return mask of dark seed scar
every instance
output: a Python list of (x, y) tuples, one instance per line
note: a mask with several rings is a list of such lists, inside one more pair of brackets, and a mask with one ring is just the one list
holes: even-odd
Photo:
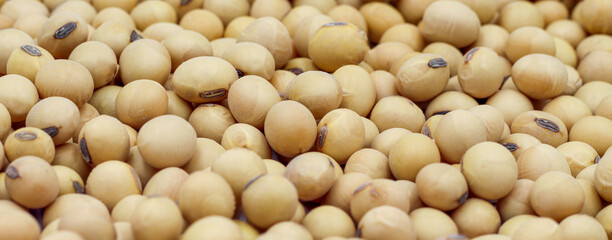
[(88, 164), (92, 164), (92, 161), (90, 155), (88, 151), (87, 144), (87, 142), (85, 138), (82, 138), (79, 145), (80, 145), (80, 149), (83, 157), (84, 159)]
[(14, 136), (18, 139), (22, 141), (26, 141), (35, 140), (37, 138), (37, 134), (33, 132), (20, 132), (22, 133), (18, 133)]
[(5, 175), (12, 179), (16, 179), (19, 178), (19, 173), (17, 169), (13, 166), (8, 166), (5, 173), (7, 174)]
[(54, 37), (57, 39), (62, 39), (66, 38), (69, 34), (75, 30), (77, 26), (76, 22), (71, 22), (67, 23), (58, 29), (55, 33)]
[(209, 100), (210, 99), (216, 99), (222, 97), (226, 95), (227, 91), (226, 89), (215, 89), (217, 90), (213, 90), (204, 92), (203, 91), (200, 95), (201, 98)]
[(43, 129), (42, 130), (46, 132), (49, 136), (54, 137), (58, 134), (59, 130), (57, 127), (54, 126), (50, 126), (52, 127), (48, 127)]
[(321, 131), (318, 137), (317, 142), (319, 148), (322, 148), (324, 144), (326, 136), (327, 130), (327, 128), (325, 124), (321, 129)]
[(503, 146), (507, 148), (510, 152), (513, 152), (517, 150), (518, 149), (518, 145), (514, 143), (502, 143)]
[(442, 58), (436, 58), (431, 60), (430, 60), (428, 64), (429, 67), (434, 68), (446, 67), (447, 66), (447, 62)]
[(30, 45), (24, 45), (20, 47), (22, 48), (21, 49), (32, 56), (41, 56), (42, 54), (39, 49), (34, 46)]
[(537, 124), (539, 126), (543, 128), (547, 129), (556, 133), (557, 132), (559, 132), (559, 128), (558, 125), (553, 122), (549, 120), (540, 118), (536, 118), (535, 121)]

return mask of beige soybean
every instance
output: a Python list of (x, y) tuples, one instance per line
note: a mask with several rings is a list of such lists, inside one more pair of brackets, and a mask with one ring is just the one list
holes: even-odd
[(179, 30), (168, 36), (161, 42), (166, 48), (170, 54), (172, 67), (172, 71), (175, 71), (177, 67), (185, 61), (198, 56), (209, 56), (213, 55), (213, 51), (209, 41), (202, 35), (194, 31), (188, 30)]
[(301, 21), (310, 16), (318, 14), (322, 14), (320, 10), (312, 6), (308, 5), (303, 5), (299, 6), (296, 6), (293, 8), (283, 17), (282, 21), (285, 26), (289, 32), (289, 35), (294, 36), (296, 28), (300, 23)]
[(516, 159), (525, 151), (532, 146), (542, 143), (538, 139), (531, 135), (524, 133), (513, 133), (498, 141), (511, 152)]
[[(119, 71), (121, 79), (124, 84), (141, 79), (148, 79), (153, 80), (162, 84), (167, 80), (171, 70), (171, 57), (166, 47), (159, 42), (152, 39), (142, 39), (129, 43), (123, 50), (119, 58)], [(157, 1), (146, 1), (149, 2), (159, 2)]]
[(404, 136), (397, 140), (389, 152), (389, 166), (391, 171), (396, 179), (403, 179), (413, 181), (415, 181), (418, 172), (424, 167), (432, 163), (439, 163), (441, 160), (440, 154), (438, 148), (431, 139), (424, 135), (416, 133), (412, 133)]
[(16, 130), (9, 134), (5, 140), (4, 145), (4, 152), (8, 161), (12, 162), (21, 157), (26, 156), (35, 156), (41, 158), (50, 163), (53, 159), (55, 154), (55, 149), (53, 141), (48, 133), (35, 127), (24, 127)]
[(443, 163), (433, 163), (426, 166), (418, 173), (415, 181), (420, 198), (427, 205), (443, 211), (453, 210), (467, 200), (467, 192), (468, 186), (464, 177), (458, 169), (450, 165)]
[(425, 38), (431, 42), (440, 41), (447, 42), (459, 48), (467, 46), (476, 41), (480, 27), (480, 21), (477, 14), (467, 6), (457, 1), (437, 1), (428, 6), (423, 15), (421, 32)]
[[(401, 96), (390, 96), (382, 99), (375, 105), (370, 114), (370, 118), (376, 125), (380, 131), (384, 131), (388, 129), (398, 127), (407, 129), (413, 132), (419, 132), (425, 121), (425, 116), (419, 107), (409, 99)], [(397, 111), (401, 109), (403, 111)]]
[(84, 161), (83, 161), (79, 145), (74, 143), (69, 142), (56, 147), (54, 159), (51, 163), (53, 165), (59, 165), (68, 167), (77, 172), (82, 179), (87, 179), (88, 176), (92, 168)]
[(226, 98), (230, 84), (238, 79), (238, 74), (233, 66), (228, 62), (220, 58), (208, 56), (199, 56), (186, 61), (177, 68), (173, 75), (173, 84), (174, 90), (179, 96), (188, 101), (194, 103), (206, 103), (219, 101)]
[(133, 216), (130, 221), (135, 239), (149, 239), (153, 238), (160, 239), (177, 239), (183, 229), (183, 219), (179, 208), (175, 202), (166, 197), (149, 197), (141, 202), (134, 210)]
[(413, 223), (416, 233), (418, 239), (433, 239), (450, 236), (454, 234), (458, 234), (458, 229), (456, 225), (450, 217), (450, 216), (443, 212), (434, 208), (427, 207), (423, 207), (415, 210), (410, 213), (410, 217)]
[(584, 191), (585, 195), (585, 201), (582, 209), (579, 213), (584, 214), (594, 217), (597, 213), (601, 211), (603, 204), (602, 200), (598, 193), (596, 188), (593, 182), (589, 180), (576, 178), (577, 179)]
[(38, 208), (42, 208), (48, 205), (54, 201), (58, 195), (60, 189), (58, 177), (50, 164), (43, 159), (33, 156), (26, 156), (13, 160), (6, 170), (4, 180), (6, 189), (11, 199), (23, 206), (31, 209)]
[(529, 134), (537, 138), (543, 143), (556, 147), (568, 141), (568, 131), (564, 123), (559, 118), (552, 114), (546, 112), (533, 110), (535, 111), (529, 111), (522, 113), (516, 117), (510, 126), (512, 133), (524, 133)]
[(612, 79), (609, 77), (610, 71), (606, 66), (612, 61), (612, 53), (607, 51), (601, 50), (595, 50), (590, 52), (580, 59), (580, 63), (576, 69), (585, 83), (593, 81), (605, 81), (612, 84)]
[(32, 45), (23, 45), (20, 47), (15, 49), (8, 57), (6, 64), (6, 74), (18, 74), (27, 78), (34, 83), (37, 73), (41, 66), (55, 59), (53, 57), (49, 52), (43, 48)]
[(131, 11), (130, 14), (134, 20), (139, 30), (143, 30), (152, 24), (160, 22), (177, 22), (177, 14), (172, 6), (168, 3), (164, 1), (146, 1), (136, 5)]
[(315, 119), (321, 119), (324, 115), (340, 106), (342, 99), (342, 88), (338, 80), (333, 75), (320, 71), (308, 71), (297, 76), (292, 80), (287, 87), (285, 94), (285, 99), (289, 100), (293, 100), (303, 104), (311, 111)]
[(376, 71), (370, 72), (370, 76), (375, 87), (376, 93), (376, 103), (385, 97), (395, 95), (400, 95), (395, 85), (397, 79), (390, 73), (385, 71), (380, 70)]
[(447, 61), (439, 55), (431, 54), (422, 54), (411, 58), (400, 67), (396, 76), (396, 86), (400, 94), (414, 101), (424, 101), (432, 99), (443, 91), (445, 86), (447, 85), (450, 73)]
[(502, 89), (492, 96), (486, 100), (486, 104), (494, 107), (501, 111), (504, 116), (505, 124), (511, 125), (513, 121), (516, 117), (524, 112), (529, 111), (534, 109), (533, 105), (529, 98), (520, 92), (515, 90), (507, 89)]
[(486, 128), (480, 118), (470, 112), (463, 110), (454, 110), (442, 117), (436, 128), (433, 137), (440, 151), (442, 158), (449, 163), (459, 163), (462, 155), (472, 146), (480, 142), (486, 141), (487, 135)]
[(128, 133), (122, 123), (115, 118), (105, 115), (101, 115), (89, 121), (84, 125), (79, 134), (78, 142), (83, 159), (87, 164), (93, 167), (98, 165), (106, 161), (113, 160), (126, 161), (128, 157), (130, 146)]
[(486, 47), (491, 49), (496, 52), (500, 56), (505, 56), (505, 46), (508, 39), (510, 33), (504, 28), (498, 25), (492, 24), (485, 24), (480, 27), (478, 39), (470, 47)]
[(478, 105), (467, 110), (479, 117), (484, 124), (486, 128), (487, 132), (487, 140), (495, 142), (501, 140), (503, 134), (507, 127), (504, 121), (503, 115), (500, 111), (493, 107), (488, 105)]
[(612, 96), (608, 96), (608, 97), (603, 98), (595, 110), (595, 115), (605, 117), (612, 120)]
[(161, 42), (167, 37), (174, 34), (175, 33), (180, 31), (183, 30), (179, 25), (175, 23), (163, 22), (159, 22), (152, 24), (146, 28), (142, 31), (143, 35), (146, 36), (151, 39)]
[(585, 117), (593, 115), (588, 105), (581, 100), (575, 97), (571, 96), (567, 96), (563, 95), (555, 98), (551, 101), (546, 104), (542, 110), (543, 111), (554, 115), (559, 118), (563, 122), (567, 129), (571, 129), (576, 122)]
[(380, 43), (391, 42), (399, 42), (403, 43), (407, 45), (415, 51), (421, 51), (425, 45), (425, 41), (417, 26), (410, 23), (404, 23), (400, 24), (397, 24), (386, 30), (382, 36), (381, 35)]
[(221, 239), (225, 238), (230, 239), (239, 239), (244, 238), (238, 225), (228, 218), (220, 216), (208, 216), (198, 220), (192, 224), (187, 227), (183, 234), (181, 238), (185, 240), (208, 239)]
[(476, 195), (484, 199), (499, 199), (511, 192), (518, 177), (518, 169), (516, 161), (510, 152), (504, 146), (494, 142), (481, 142), (469, 148), (463, 155), (461, 162), (461, 171), (465, 177), (471, 191)]
[(302, 222), (303, 226), (310, 232), (315, 239), (322, 239), (331, 236), (337, 236), (350, 237), (355, 235), (355, 226), (350, 216), (339, 208), (332, 206), (320, 206), (311, 210), (304, 218)]
[(275, 61), (273, 55), (262, 45), (252, 42), (239, 42), (227, 48), (223, 53), (221, 57), (233, 65), (238, 70), (243, 73), (239, 77), (250, 75), (256, 75), (268, 80), (271, 78), (275, 68)]
[(223, 134), (228, 127), (236, 122), (231, 113), (226, 107), (216, 104), (202, 104), (195, 108), (189, 117), (188, 121), (196, 131), (197, 136), (212, 139), (220, 144), (223, 136)]
[(529, 179), (534, 181), (544, 174), (551, 171), (559, 171), (571, 174), (570, 168), (563, 154), (553, 147), (547, 144), (536, 144), (525, 151), (517, 158), (518, 176), (519, 179)]
[(560, 234), (567, 238), (598, 239), (607, 239), (607, 235), (604, 228), (594, 217), (583, 214), (576, 214), (566, 218), (560, 222), (559, 227)]
[(89, 39), (91, 41), (98, 41), (104, 43), (110, 47), (113, 51), (118, 59), (119, 59), (123, 51), (130, 43), (143, 38), (142, 33), (135, 29), (135, 26), (125, 23), (119, 19), (112, 19), (105, 22), (95, 29)]
[(257, 76), (244, 76), (234, 82), (229, 89), (228, 94), (228, 105), (233, 117), (239, 122), (249, 124), (259, 129), (263, 129), (264, 127), (266, 116), (271, 108), (276, 104), (280, 102), (281, 98), (275, 88), (264, 78)]
[(501, 8), (499, 22), (500, 25), (510, 32), (511, 32), (518, 28), (527, 26), (531, 26), (539, 28), (545, 28), (545, 21), (544, 17), (534, 4), (530, 2), (518, 1), (512, 1)]
[(152, 119), (143, 125), (139, 132), (137, 142), (138, 150), (146, 162), (150, 165), (156, 168), (173, 167), (179, 167), (184, 165), (191, 159), (195, 152), (197, 135), (193, 127), (185, 120), (177, 116), (171, 115), (163, 115)]
[(111, 217), (114, 222), (130, 222), (133, 215), (136, 207), (142, 203), (148, 197), (141, 195), (137, 194), (133, 194), (125, 197), (120, 201), (116, 205), (113, 209), (111, 213)]
[(246, 148), (253, 151), (258, 154), (262, 158), (271, 158), (271, 151), (266, 139), (263, 133), (256, 128), (248, 124), (242, 123), (237, 123), (228, 127), (225, 131), (221, 140), (221, 144), (224, 148), (228, 150), (234, 148)]
[(612, 133), (609, 128), (612, 126), (612, 120), (599, 116), (589, 116), (582, 119), (575, 123), (570, 132), (570, 141), (581, 141), (590, 145), (595, 149), (600, 156), (604, 156), (606, 150), (612, 146)]
[(368, 29), (367, 33), (368, 39), (375, 43), (379, 42), (381, 37), (387, 29), (397, 24), (405, 23), (400, 11), (399, 11), (390, 5), (379, 2), (369, 2), (364, 4), (359, 7), (359, 11), (363, 16), (367, 25)]
[(512, 236), (520, 226), (520, 225), (529, 220), (538, 218), (537, 216), (528, 214), (523, 214), (525, 215), (518, 215), (509, 219), (506, 221), (504, 221), (499, 230), (499, 234), (507, 236)]
[(123, 198), (132, 194), (140, 194), (142, 191), (142, 186), (137, 174), (130, 165), (120, 161), (112, 160), (101, 163), (93, 169), (86, 181), (86, 193), (98, 199), (104, 203), (109, 210), (112, 210), (115, 205)]
[(237, 39), (237, 42), (252, 42), (257, 43), (267, 48), (274, 58), (275, 66), (278, 68), (284, 66), (291, 57), (293, 51), (291, 37), (286, 27), (278, 20), (272, 17), (263, 17), (257, 19), (247, 26)]
[(9, 57), (12, 52), (23, 45), (35, 45), (34, 40), (26, 33), (20, 30), (16, 29), (12, 29), (8, 28), (10, 29), (5, 29), (1, 32), (0, 37), (2, 43), (0, 46), (0, 73), (6, 74), (6, 65)]
[[(497, 205), (497, 209), (501, 217), (502, 221), (506, 222), (510, 221), (517, 216), (528, 215), (534, 215), (536, 214), (532, 207), (530, 200), (530, 193), (534, 183), (534, 181), (527, 179), (520, 179), (515, 182), (512, 191), (502, 198), (498, 200)], [(501, 228), (500, 231), (501, 234)]]
[(369, 65), (375, 70), (384, 70), (388, 71), (394, 62), (399, 59), (404, 55), (414, 51), (411, 47), (403, 43), (399, 42), (387, 42), (385, 43), (381, 43), (368, 51), (363, 61)]
[(82, 107), (92, 96), (94, 87), (94, 82), (92, 76), (87, 68), (75, 61), (61, 59), (52, 61), (42, 66), (39, 70), (36, 76), (35, 85), (39, 93), (41, 98), (56, 96), (64, 97), (74, 102), (78, 107)]
[(42, 220), (43, 226), (51, 227), (56, 220), (60, 218), (65, 214), (76, 208), (80, 208), (88, 210), (92, 213), (106, 219), (110, 219), (111, 215), (105, 205), (99, 200), (89, 195), (80, 193), (69, 193), (64, 195), (59, 196), (53, 203), (46, 208)]
[(77, 172), (68, 167), (59, 165), (57, 166), (52, 166), (52, 167), (56, 174), (58, 178), (60, 187), (60, 191), (58, 195), (59, 196), (66, 194), (73, 193), (85, 193), (84, 183), (82, 179)]
[(43, 48), (47, 50), (57, 59), (64, 59), (68, 58), (71, 52), (80, 44), (87, 41), (88, 33), (88, 24), (84, 18), (72, 12), (63, 12), (61, 13), (55, 14), (48, 19), (39, 31), (37, 43)]
[(363, 184), (358, 187), (353, 194), (350, 201), (350, 213), (353, 219), (358, 222), (371, 210), (379, 206), (388, 205), (398, 208), (405, 212), (409, 211), (411, 207), (411, 202), (405, 199), (410, 199), (411, 191), (400, 183), (389, 179), (374, 179), (371, 181)]
[(167, 112), (168, 104), (168, 96), (164, 88), (158, 83), (152, 80), (142, 79), (144, 80), (137, 80), (127, 83), (119, 92), (115, 101), (115, 108), (118, 119), (134, 128), (138, 129), (142, 127), (145, 123), (154, 118), (162, 115)]
[(323, 70), (332, 72), (344, 65), (357, 64), (364, 59), (369, 49), (368, 40), (364, 33), (351, 23), (339, 22), (333, 22), (324, 25), (319, 28), (310, 40), (308, 44), (308, 49), (309, 55), (316, 65)]
[(492, 204), (487, 201), (477, 198), (470, 198), (461, 206), (452, 212), (451, 217), (457, 225), (459, 232), (468, 237), (476, 239), (475, 237), (495, 233), (501, 224), (501, 220), (499, 215)]
[(476, 47), (467, 52), (464, 57), (464, 60), (459, 67), (457, 76), (461, 87), (464, 92), (476, 98), (485, 98), (494, 94), (500, 88), (504, 78), (504, 65), (499, 62), (499, 57), (496, 52), (489, 48), (483, 47)]
[(280, 175), (269, 175), (261, 175), (253, 179), (246, 185), (242, 195), (242, 206), (248, 221), (257, 227), (265, 229), (277, 223), (291, 219), (295, 212), (299, 203), (297, 190), (289, 180)]
[(333, 159), (327, 158), (323, 155), (316, 155), (307, 153), (299, 155), (290, 161), (285, 170), (283, 176), (285, 177), (296, 187), (299, 199), (303, 201), (311, 201), (319, 198), (325, 195), (329, 190), (334, 182), (335, 178)]
[(243, 190), (248, 181), (261, 174), (266, 174), (267, 170), (260, 156), (256, 153), (247, 149), (241, 148), (232, 148), (234, 149), (229, 149), (221, 154), (219, 156), (214, 162), (211, 167), (211, 171), (220, 175), (229, 183), (236, 198), (236, 202), (240, 202)]
[(510, 32), (510, 34), (505, 45), (505, 51), (506, 55), (511, 62), (516, 62), (522, 57), (530, 54), (539, 53), (554, 56), (556, 53), (555, 43), (551, 35), (544, 31), (543, 29), (535, 27), (528, 26), (519, 28)]
[(357, 65), (345, 65), (336, 70), (332, 75), (337, 79), (341, 86), (343, 95), (341, 103), (339, 107), (351, 109), (361, 116), (367, 116), (374, 106), (376, 99), (376, 87), (369, 73)]
[(561, 61), (554, 57), (543, 54), (531, 54), (523, 57), (514, 64), (512, 68), (512, 79), (517, 88), (526, 95), (532, 98), (540, 100), (555, 97), (561, 94), (565, 89), (568, 79), (567, 71)]
[(334, 182), (332, 186), (327, 193), (323, 202), (324, 204), (329, 205), (335, 206), (347, 212), (350, 212), (350, 203), (351, 197), (356, 189), (363, 184), (372, 180), (372, 178), (364, 173), (356, 172), (349, 172), (346, 173), (336, 180)]
[(319, 28), (324, 25), (334, 22), (334, 19), (329, 16), (321, 14), (312, 14), (301, 19), (299, 23), (295, 27), (293, 35), (295, 49), (298, 55), (302, 57), (310, 57), (309, 52), (309, 43), (316, 33)]
[(213, 172), (207, 171), (196, 171), (191, 174), (183, 183), (179, 188), (178, 192), (177, 201), (183, 216), (191, 225), (199, 219), (212, 215), (217, 215), (227, 217), (233, 216), (235, 209), (235, 198), (233, 194), (231, 186), (219, 175)]
[(317, 128), (317, 137), (315, 145), (316, 149), (332, 157), (341, 164), (345, 163), (352, 154), (363, 147), (365, 139), (365, 127), (359, 115), (351, 110), (345, 109), (336, 109), (326, 114), (320, 121)]
[(442, 93), (430, 101), (425, 110), (425, 117), (429, 118), (435, 115), (443, 115), (451, 111), (456, 110), (465, 110), (469, 109), (478, 105), (478, 102), (473, 98), (467, 94), (462, 92), (456, 91), (448, 91)]
[(95, 90), (92, 96), (88, 102), (91, 106), (95, 108), (99, 114), (109, 115), (110, 116), (117, 117), (116, 108), (116, 100), (119, 93), (122, 89), (122, 87), (114, 85), (107, 85)]
[(386, 239), (403, 239), (412, 240), (416, 239), (417, 233), (413, 224), (413, 221), (407, 213), (396, 207), (390, 206), (380, 206), (367, 212), (359, 222), (358, 227), (362, 237), (369, 239), (372, 238), (384, 237)]
[(575, 9), (576, 13), (575, 14), (580, 16), (579, 20), (589, 33), (593, 34), (602, 33), (606, 34), (610, 34), (611, 32), (609, 28), (612, 23), (609, 18), (611, 16), (609, 12), (612, 6), (609, 2), (598, 0), (589, 0), (584, 2), (579, 9)]
[(176, 94), (176, 92), (170, 90), (166, 90), (166, 92), (168, 96), (168, 105), (166, 114), (170, 114), (178, 116), (186, 120), (188, 120), (190, 115), (193, 111), (193, 105)]
[(314, 63), (310, 58), (304, 57), (297, 57), (299, 58), (294, 58), (288, 61), (284, 68), (284, 69), (292, 72), (297, 75), (298, 75), (306, 71), (315, 71), (320, 70)]
[(90, 72), (94, 81), (94, 88), (99, 88), (107, 84), (114, 79), (118, 72), (119, 66), (115, 55), (110, 47), (100, 42), (93, 41), (89, 41), (78, 46), (72, 51), (69, 57), (69, 60), (75, 61), (86, 67)]
[(344, 170), (345, 174), (353, 172), (360, 172), (366, 174), (374, 179), (379, 178), (385, 178), (390, 179), (392, 176), (389, 165), (390, 164), (388, 158), (382, 153), (374, 149), (368, 148), (363, 148), (353, 153), (347, 161), (345, 165)]
[(118, 7), (109, 7), (99, 11), (95, 16), (91, 24), (96, 29), (107, 21), (116, 20), (120, 21), (134, 28), (136, 26), (134, 21), (131, 17), (128, 12)]
[(544, 217), (549, 217), (558, 221), (560, 221), (567, 217), (576, 213), (579, 213), (583, 206), (585, 197), (584, 192), (578, 181), (569, 174), (557, 171), (551, 171), (540, 176), (535, 182), (530, 193), (530, 200), (535, 212)]
[(266, 138), (271, 148), (281, 155), (289, 158), (308, 151), (314, 144), (317, 136), (317, 125), (314, 117), (310, 111), (304, 106), (297, 102), (288, 100), (277, 103), (268, 111), (264, 124), (264, 130)]
[(150, 197), (154, 196), (156, 197), (161, 196), (166, 197), (174, 201), (176, 201), (178, 193), (178, 189), (188, 176), (189, 176), (187, 172), (180, 168), (174, 167), (169, 167), (160, 170), (151, 177), (143, 189), (142, 195)]
[(4, 211), (0, 219), (1, 226), (3, 232), (3, 236), (7, 239), (40, 239), (41, 230), (36, 219), (32, 215), (25, 212), (19, 211), (12, 211)]
[(612, 91), (612, 84), (602, 81), (595, 81), (586, 83), (581, 87), (574, 93), (574, 97), (578, 98), (588, 105), (591, 110), (595, 111), (597, 107), (604, 98), (610, 95), (610, 91)]
[(50, 97), (40, 101), (32, 107), (26, 119), (26, 126), (39, 128), (48, 133), (52, 137), (55, 144), (59, 145), (66, 142), (73, 136), (79, 122), (80, 115), (79, 110), (73, 102), (65, 98), (59, 97)]
[(196, 171), (205, 169), (212, 166), (218, 156), (226, 150), (220, 144), (213, 140), (208, 138), (197, 138), (196, 143), (196, 150), (194, 155), (188, 163), (182, 167), (186, 171), (191, 174)]
[(270, 227), (264, 234), (259, 237), (259, 239), (264, 239), (268, 238), (272, 239), (289, 238), (297, 240), (308, 240), (313, 239), (312, 235), (306, 227), (298, 223), (290, 221), (283, 221), (285, 222), (280, 222)]

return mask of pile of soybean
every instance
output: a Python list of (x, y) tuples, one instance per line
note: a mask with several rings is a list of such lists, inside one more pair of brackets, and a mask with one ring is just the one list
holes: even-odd
[(519, 0), (163, 0), (0, 0), (0, 240), (33, 239), (56, 240), (174, 240), (296, 240), (391, 239), (414, 240), (463, 239), (486, 240), (525, 239), (612, 239), (612, 29), (612, 0), (523, 1)]

